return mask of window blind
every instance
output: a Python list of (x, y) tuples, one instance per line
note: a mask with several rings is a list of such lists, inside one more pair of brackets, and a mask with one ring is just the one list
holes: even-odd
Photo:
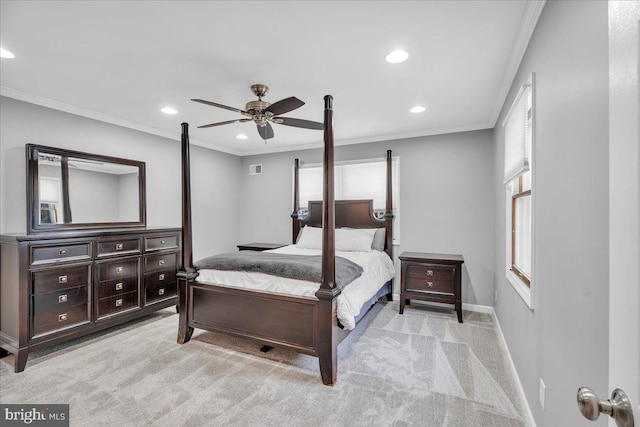
[(530, 129), (528, 129), (528, 116), (531, 108), (531, 83), (527, 82), (520, 90), (503, 124), (505, 131), (505, 152), (504, 175), (504, 183), (506, 184), (529, 170), (530, 152)]

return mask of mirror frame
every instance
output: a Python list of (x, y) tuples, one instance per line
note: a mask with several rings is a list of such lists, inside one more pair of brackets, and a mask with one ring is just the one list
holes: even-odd
[[(135, 227), (142, 228), (146, 227), (146, 187), (145, 162), (95, 154), (87, 153), (64, 149), (33, 144), (26, 144), (27, 174), (27, 222), (28, 234), (44, 232), (49, 232), (71, 230), (124, 228)], [(138, 168), (139, 217), (140, 221), (120, 222), (71, 223), (55, 224), (41, 224), (39, 209), (39, 185), (38, 162), (40, 152), (55, 155), (73, 157), (88, 160), (128, 165)]]

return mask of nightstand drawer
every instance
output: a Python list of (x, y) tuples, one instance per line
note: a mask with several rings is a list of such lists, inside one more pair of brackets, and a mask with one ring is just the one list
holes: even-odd
[(455, 281), (455, 267), (426, 264), (418, 264), (408, 263), (406, 270), (406, 276), (405, 281), (406, 287), (406, 291), (431, 292), (453, 294)]

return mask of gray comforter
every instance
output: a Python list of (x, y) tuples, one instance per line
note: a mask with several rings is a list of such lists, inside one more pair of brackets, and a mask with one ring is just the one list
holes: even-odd
[[(209, 269), (235, 271), (259, 272), (283, 277), (321, 283), (322, 270), (322, 256), (314, 256), (282, 254), (255, 251), (241, 251), (215, 255), (196, 261), (194, 265), (196, 269)], [(336, 270), (335, 274), (336, 285), (340, 290), (359, 277), (363, 271), (362, 267), (346, 258), (336, 257)]]

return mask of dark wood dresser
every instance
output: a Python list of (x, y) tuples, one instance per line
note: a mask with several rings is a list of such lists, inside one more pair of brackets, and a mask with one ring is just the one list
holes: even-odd
[(109, 229), (78, 231), (66, 231), (19, 235), (0, 235), (1, 254), (0, 265), (0, 345), (3, 353), (10, 352), (15, 354), (15, 373), (24, 370), (29, 352), (132, 320), (163, 308), (178, 304), (176, 274), (180, 267), (181, 253), (181, 228), (137, 228), (133, 229)]
[(399, 257), (401, 264), (401, 279), (400, 314), (403, 314), (405, 306), (412, 299), (434, 302), (453, 304), (457, 313), (458, 321), (462, 324), (461, 285), (461, 271), (464, 260), (463, 255), (439, 254), (412, 252), (404, 252)]

